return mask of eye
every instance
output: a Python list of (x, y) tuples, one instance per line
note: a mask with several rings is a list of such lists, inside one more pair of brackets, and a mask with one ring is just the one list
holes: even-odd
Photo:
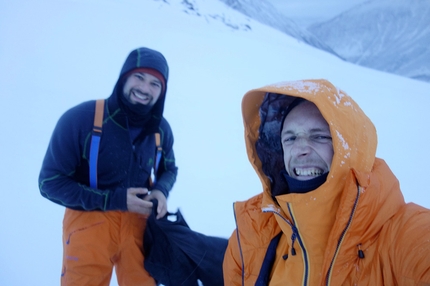
[(282, 142), (284, 145), (288, 145), (293, 144), (297, 137), (295, 136), (287, 136), (282, 139)]
[(135, 73), (134, 76), (139, 79), (142, 80), (145, 78), (140, 74), (138, 73)]
[(161, 88), (161, 83), (157, 82), (151, 82), (151, 85), (154, 87)]
[(332, 142), (332, 137), (328, 135), (317, 134), (319, 135), (315, 135), (310, 138), (315, 142), (320, 143), (328, 143)]

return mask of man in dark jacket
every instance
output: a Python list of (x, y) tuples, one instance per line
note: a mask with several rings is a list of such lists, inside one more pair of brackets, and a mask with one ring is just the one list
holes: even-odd
[[(157, 218), (163, 217), (167, 211), (167, 197), (175, 182), (177, 174), (173, 149), (173, 136), (171, 128), (163, 116), (163, 112), (168, 80), (168, 65), (163, 55), (157, 51), (146, 48), (138, 48), (130, 53), (123, 66), (111, 96), (105, 101), (101, 137), (98, 150), (96, 185), (91, 178), (90, 166), (94, 166), (90, 161), (91, 146), (96, 100), (82, 103), (65, 112), (58, 122), (53, 133), (44, 159), (39, 178), (39, 186), (42, 196), (66, 208), (63, 224), (63, 265), (61, 279), (61, 285), (109, 285), (114, 265), (120, 285), (155, 285), (153, 278), (145, 271), (143, 261), (143, 235), (147, 217), (152, 211), (152, 199), (158, 200)], [(158, 169), (153, 167), (156, 160), (156, 133), (160, 134), (162, 151)], [(154, 170), (155, 175), (151, 180), (151, 174)]]

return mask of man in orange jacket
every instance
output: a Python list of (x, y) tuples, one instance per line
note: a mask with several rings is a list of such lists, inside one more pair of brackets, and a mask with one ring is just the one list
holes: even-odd
[(430, 285), (430, 210), (412, 203), (405, 204), (397, 179), (383, 160), (375, 157), (377, 142), (376, 130), (370, 120), (350, 97), (326, 80), (305, 80), (294, 82), (284, 82), (249, 91), (243, 98), (242, 107), (248, 156), (263, 184), (263, 192), (243, 202), (237, 202), (234, 206), (236, 229), (230, 238), (223, 265), (225, 285)]

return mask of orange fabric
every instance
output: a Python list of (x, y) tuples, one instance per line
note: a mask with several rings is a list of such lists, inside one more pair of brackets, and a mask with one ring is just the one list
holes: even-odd
[(61, 281), (61, 285), (109, 285), (114, 265), (119, 285), (155, 285), (153, 278), (145, 271), (143, 264), (144, 258), (142, 253), (143, 249), (143, 235), (147, 220), (144, 216), (128, 212), (113, 211), (109, 212), (89, 212), (72, 210), (67, 208), (63, 223), (63, 265)]
[[(247, 201), (235, 203), (236, 229), (230, 239), (223, 265), (225, 285), (254, 285), (260, 271), (270, 240), (282, 230), (283, 234), (276, 250), (275, 262), (270, 274), (270, 285), (430, 285), (430, 210), (413, 204), (405, 204), (397, 179), (383, 160), (376, 158), (377, 137), (375, 128), (370, 120), (350, 97), (325, 80), (308, 80), (292, 82), (284, 82), (249, 91), (244, 97), (242, 104), (246, 146), (249, 159), (263, 184), (263, 192)], [(278, 206), (271, 196), (269, 179), (264, 175), (255, 147), (260, 124), (259, 109), (266, 92), (275, 93), (304, 98), (316, 104), (329, 125), (333, 140), (334, 155), (330, 172), (325, 183), (315, 190), (305, 194), (289, 194), (277, 196)], [(301, 241), (296, 240), (294, 244), (296, 255), (292, 254), (292, 224), (297, 228)], [(361, 249), (366, 257), (360, 259), (357, 252)], [(288, 259), (283, 258), (288, 253)]]
[(104, 108), (105, 100), (101, 99), (100, 99), (96, 101), (96, 108), (94, 120), (94, 124), (93, 132), (100, 132), (100, 131), (102, 128), (103, 122)]

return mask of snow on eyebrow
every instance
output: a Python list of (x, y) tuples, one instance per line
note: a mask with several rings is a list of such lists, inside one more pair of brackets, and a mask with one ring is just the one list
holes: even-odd
[(284, 81), (273, 85), (275, 86), (275, 87), (280, 89), (289, 90), (296, 90), (302, 93), (306, 93), (315, 94), (320, 90), (320, 84), (312, 82), (304, 81)]
[(337, 136), (342, 143), (342, 145), (345, 150), (348, 150), (349, 149), (349, 145), (348, 144), (343, 137), (342, 134), (338, 133), (340, 132), (336, 130)]

